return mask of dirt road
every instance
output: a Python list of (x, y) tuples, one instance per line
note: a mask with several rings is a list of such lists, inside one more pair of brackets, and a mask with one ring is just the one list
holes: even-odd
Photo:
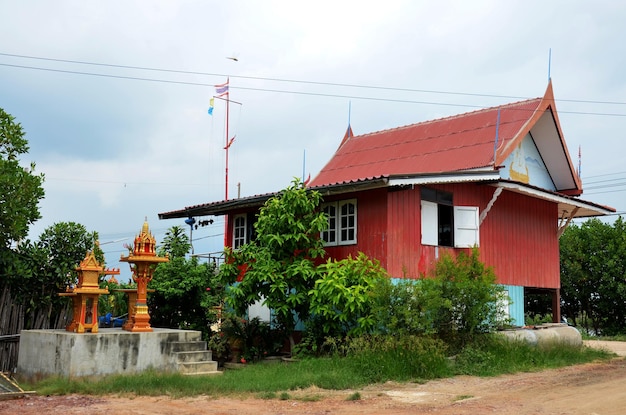
[[(313, 388), (289, 392), (290, 399), (284, 400), (275, 399), (265, 400), (252, 396), (237, 398), (216, 398), (204, 396), (192, 398), (176, 399), (165, 397), (98, 397), (76, 396), (44, 397), (38, 396), (8, 401), (0, 401), (0, 413), (33, 415), (62, 413), (67, 414), (88, 413), (92, 414), (155, 415), (175, 414), (180, 415), (202, 414), (237, 415), (301, 414), (388, 414), (393, 415), (416, 414), (464, 415), (499, 414), (503, 415), (524, 414), (546, 415), (551, 414), (620, 415), (626, 413), (626, 358), (617, 358), (609, 362), (594, 363), (538, 372), (483, 378), (464, 376), (434, 381), (423, 384), (407, 384), (387, 383), (383, 385), (375, 385), (356, 391), (326, 391)], [(360, 400), (346, 400), (356, 392), (360, 394)], [(593, 344), (597, 347), (606, 347), (599, 344)]]

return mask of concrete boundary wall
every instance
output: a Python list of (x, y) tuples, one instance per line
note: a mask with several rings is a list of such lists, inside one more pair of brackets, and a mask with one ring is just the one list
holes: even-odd
[(112, 374), (125, 374), (136, 373), (151, 369), (162, 371), (176, 371), (177, 367), (172, 347), (174, 342), (192, 342), (201, 340), (201, 332), (197, 331), (153, 328), (154, 332), (140, 333), (133, 333), (117, 328), (101, 328), (98, 333), (83, 333), (79, 334), (62, 330), (25, 330), (21, 331), (17, 371), (16, 375), (22, 379), (35, 379), (52, 375), (68, 377), (93, 376)]

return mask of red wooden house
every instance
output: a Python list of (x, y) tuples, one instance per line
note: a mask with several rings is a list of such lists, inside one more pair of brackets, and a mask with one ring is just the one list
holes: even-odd
[[(308, 186), (324, 195), (323, 211), (329, 216), (329, 229), (321, 235), (331, 258), (341, 258), (361, 252), (379, 260), (393, 278), (416, 278), (427, 271), (443, 252), (478, 247), (483, 261), (492, 268), (513, 301), (508, 313), (517, 325), (524, 325), (524, 293), (539, 291), (552, 294), (554, 321), (560, 320), (560, 301), (559, 236), (572, 218), (610, 214), (614, 209), (579, 199), (582, 192), (582, 184), (573, 166), (561, 129), (550, 84), (542, 97), (354, 137), (350, 126), (333, 157)], [(272, 194), (205, 204), (159, 214), (161, 219), (210, 215), (228, 215), (226, 244), (236, 248), (249, 240), (256, 211)]]

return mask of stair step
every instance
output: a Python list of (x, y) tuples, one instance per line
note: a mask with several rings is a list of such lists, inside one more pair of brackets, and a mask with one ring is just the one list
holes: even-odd
[(214, 361), (207, 361), (203, 362), (184, 362), (178, 363), (179, 372), (186, 375), (197, 374), (203, 374), (209, 372), (217, 372), (218, 366), (218, 362)]
[(174, 352), (203, 351), (207, 350), (207, 342), (203, 341), (175, 341), (170, 343), (171, 351)]
[(201, 351), (191, 351), (175, 352), (174, 354), (176, 358), (177, 363), (192, 362), (199, 362), (212, 361), (212, 350), (203, 350)]

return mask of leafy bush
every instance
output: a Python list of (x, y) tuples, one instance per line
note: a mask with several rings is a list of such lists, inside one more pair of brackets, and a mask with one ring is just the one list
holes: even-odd
[(269, 323), (263, 321), (258, 317), (251, 319), (242, 318), (228, 312), (222, 319), (219, 331), (211, 336), (209, 343), (209, 347), (214, 353), (219, 361), (229, 361), (238, 362), (242, 358), (247, 362), (259, 361), (265, 357), (278, 354), (282, 347), (285, 337), (284, 332), (271, 328)]
[(381, 286), (375, 313), (376, 324), (380, 332), (401, 335), (434, 335), (457, 349), (461, 347), (476, 334), (489, 332), (508, 323), (501, 310), (508, 300), (504, 295), (504, 289), (496, 283), (496, 279), (492, 270), (479, 261), (478, 249), (473, 249), (469, 255), (461, 251), (456, 258), (448, 254), (444, 254), (437, 263), (432, 275), (418, 280), (402, 280), (393, 286)]
[(311, 310), (316, 325), (320, 325), (324, 335), (342, 336), (349, 335), (359, 335), (373, 332), (376, 328), (376, 321), (374, 317), (376, 298), (386, 285), (390, 284), (388, 275), (377, 260), (371, 260), (364, 254), (360, 252), (356, 258), (349, 257), (340, 261), (330, 260), (321, 267), (321, 277), (315, 281), (315, 286), (309, 293), (311, 304)]
[(496, 278), (492, 269), (485, 266), (479, 259), (479, 251), (475, 247), (468, 256), (465, 252), (460, 252), (456, 259), (449, 255), (444, 255), (435, 265), (434, 278), (425, 280), (425, 290), (432, 289), (436, 295), (429, 298), (438, 297), (438, 300), (430, 310), (433, 314), (433, 320), (438, 334), (442, 339), (450, 341), (460, 340), (462, 344), (475, 334), (488, 332), (506, 323), (501, 310), (504, 302), (510, 301), (504, 297), (504, 289), (496, 283)]
[(375, 310), (375, 316), (379, 332), (388, 334), (405, 335), (431, 335), (436, 333), (432, 318), (433, 311), (429, 311), (429, 301), (427, 295), (430, 295), (432, 290), (426, 290), (421, 280), (413, 280), (405, 279), (393, 284), (381, 286)]

